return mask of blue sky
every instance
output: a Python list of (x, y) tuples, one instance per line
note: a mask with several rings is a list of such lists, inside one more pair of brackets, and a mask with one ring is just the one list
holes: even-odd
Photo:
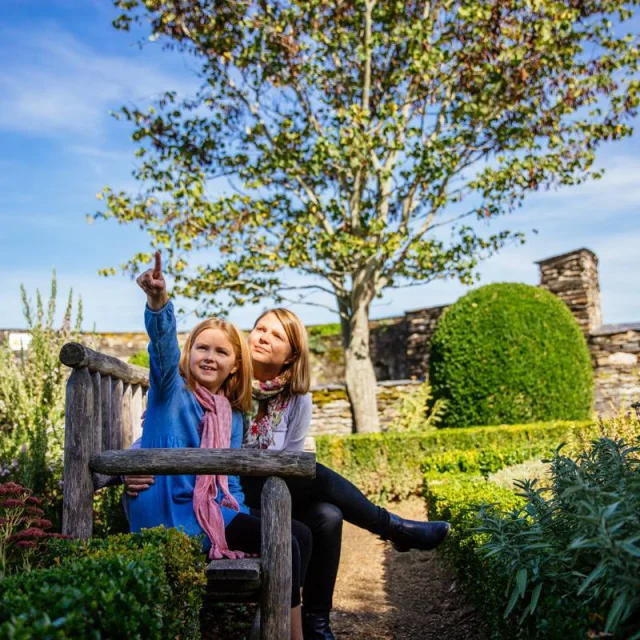
[[(105, 186), (134, 190), (135, 184), (130, 174), (134, 161), (128, 126), (112, 119), (108, 112), (128, 103), (143, 104), (169, 88), (187, 94), (197, 87), (194, 61), (161, 51), (159, 44), (139, 48), (136, 35), (116, 32), (110, 24), (116, 13), (108, 0), (15, 0), (4, 4), (0, 24), (0, 203), (0, 328), (23, 328), (19, 286), (23, 282), (30, 294), (49, 288), (52, 270), (56, 269), (60, 293), (66, 295), (70, 287), (84, 299), (84, 327), (104, 331), (142, 330), (143, 293), (127, 277), (100, 278), (97, 269), (121, 264), (135, 252), (148, 250), (147, 236), (135, 228), (108, 222), (86, 223), (86, 215), (100, 208), (94, 195)], [(572, 189), (534, 195), (520, 211), (491, 226), (527, 231), (528, 241), (524, 246), (509, 247), (481, 266), (481, 284), (500, 281), (538, 282), (537, 260), (585, 246), (599, 255), (604, 320), (608, 323), (640, 321), (640, 132), (630, 139), (600, 149), (597, 165), (608, 170), (603, 180)], [(407, 310), (452, 302), (467, 290), (452, 280), (389, 292), (372, 308), (372, 317), (398, 315)], [(300, 306), (294, 308), (308, 324), (335, 321), (336, 316), (320, 308)], [(229, 317), (244, 327), (250, 326), (257, 308), (236, 309)], [(194, 319), (186, 317), (181, 324), (187, 328)]]

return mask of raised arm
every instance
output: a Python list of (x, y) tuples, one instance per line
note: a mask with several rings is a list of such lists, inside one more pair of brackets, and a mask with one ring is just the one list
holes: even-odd
[(160, 252), (156, 252), (154, 260), (154, 267), (146, 271), (137, 278), (137, 283), (147, 295), (147, 303), (145, 311), (145, 324), (150, 340), (149, 348), (150, 360), (150, 374), (151, 392), (156, 401), (160, 400), (173, 385), (179, 381), (179, 367), (180, 352), (177, 339), (177, 331), (174, 310), (167, 293), (166, 282), (162, 273), (162, 265)]

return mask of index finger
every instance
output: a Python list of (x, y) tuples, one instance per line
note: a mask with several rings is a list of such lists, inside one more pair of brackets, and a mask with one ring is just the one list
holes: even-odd
[(160, 251), (156, 251), (155, 254), (155, 262), (154, 266), (153, 275), (154, 279), (158, 279), (161, 275), (162, 273), (161, 256)]

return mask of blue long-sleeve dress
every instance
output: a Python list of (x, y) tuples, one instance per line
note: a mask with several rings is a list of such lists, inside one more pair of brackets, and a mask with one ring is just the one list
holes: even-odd
[[(187, 388), (178, 368), (180, 355), (173, 304), (169, 302), (159, 311), (153, 311), (147, 306), (145, 310), (145, 324), (150, 340), (149, 346), (150, 362), (150, 387), (141, 443), (141, 448), (200, 448), (200, 439), (199, 427), (204, 411), (192, 392)], [(138, 532), (143, 528), (158, 526), (181, 528), (189, 535), (205, 534), (197, 521), (193, 508), (193, 497), (196, 475), (156, 476), (154, 484), (129, 501), (129, 515), (131, 531)], [(242, 414), (234, 409), (232, 416), (231, 448), (240, 448), (243, 435)], [(248, 513), (238, 476), (228, 476), (228, 488), (239, 504), (241, 513)], [(221, 505), (221, 511), (226, 527), (238, 513), (232, 509)], [(207, 552), (211, 543), (205, 535), (203, 549)], [(219, 489), (217, 499), (219, 504), (222, 499), (222, 493)]]

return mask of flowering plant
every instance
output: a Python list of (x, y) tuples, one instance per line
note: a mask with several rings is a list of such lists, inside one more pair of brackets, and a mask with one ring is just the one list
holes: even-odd
[(43, 501), (32, 495), (31, 490), (9, 481), (10, 483), (0, 484), (0, 580), (13, 571), (29, 571), (38, 564), (38, 560), (42, 555), (42, 546), (49, 538), (68, 538), (60, 534), (44, 531), (51, 527), (51, 522), (43, 518), (44, 512), (41, 506)]

